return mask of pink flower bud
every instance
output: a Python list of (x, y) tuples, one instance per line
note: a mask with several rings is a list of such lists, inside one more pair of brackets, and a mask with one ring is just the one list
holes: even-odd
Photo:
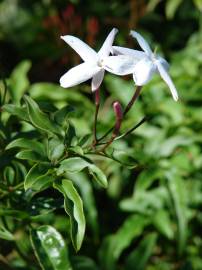
[(122, 108), (119, 102), (117, 101), (113, 103), (113, 108), (117, 119), (122, 120), (123, 116)]
[(118, 136), (116, 135), (118, 134), (120, 129), (123, 116), (122, 108), (119, 102), (117, 101), (113, 103), (113, 107), (116, 117), (116, 121), (114, 131), (114, 136)]

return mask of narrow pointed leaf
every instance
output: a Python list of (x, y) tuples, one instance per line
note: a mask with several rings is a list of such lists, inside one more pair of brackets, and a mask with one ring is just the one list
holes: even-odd
[(88, 167), (90, 172), (93, 176), (94, 178), (98, 183), (100, 185), (105, 188), (107, 188), (108, 184), (107, 179), (105, 175), (97, 166), (93, 164), (89, 164)]
[(47, 159), (36, 152), (34, 152), (31, 150), (24, 150), (22, 151), (18, 153), (17, 153), (16, 157), (20, 159), (27, 160), (36, 161), (36, 162), (40, 161), (44, 162), (48, 160)]
[(25, 180), (24, 185), (25, 190), (28, 190), (30, 188), (36, 191), (40, 191), (43, 190), (51, 185), (55, 179), (55, 178), (53, 175), (49, 174), (49, 166), (37, 164), (35, 164), (30, 170), (26, 176)]
[(25, 121), (30, 122), (30, 118), (29, 120), (27, 109), (25, 107), (21, 107), (13, 104), (6, 104), (1, 108), (11, 114), (16, 116), (22, 120)]
[(98, 183), (100, 185), (105, 188), (106, 188), (108, 184), (107, 179), (104, 173), (95, 165), (79, 157), (72, 157), (74, 158), (69, 158), (62, 161), (60, 166), (57, 171), (58, 175), (59, 175), (65, 172), (74, 173), (80, 172), (81, 171), (86, 168), (88, 168), (93, 177)]
[(34, 140), (30, 140), (25, 138), (19, 138), (15, 140), (14, 140), (10, 143), (7, 145), (6, 149), (9, 149), (17, 147), (22, 148), (24, 148), (28, 150), (32, 150), (40, 154), (40, 155), (44, 155), (45, 154), (44, 152), (44, 148), (42, 144)]
[(32, 99), (28, 96), (24, 96), (25, 100), (29, 114), (30, 119), (33, 125), (42, 130), (48, 133), (55, 134), (61, 134), (60, 128), (54, 122), (50, 121), (50, 120), (46, 114), (41, 111), (37, 103)]
[(9, 90), (11, 94), (12, 98), (15, 103), (19, 103), (20, 100), (25, 92), (29, 86), (29, 81), (27, 75), (28, 72), (31, 67), (31, 62), (26, 60), (17, 65), (17, 66), (12, 73), (9, 80), (10, 85)]
[(64, 198), (64, 205), (66, 213), (69, 215), (70, 219), (71, 233), (71, 237), (73, 245), (76, 251), (78, 251), (81, 247), (83, 240), (85, 231), (86, 221), (85, 223), (85, 218), (83, 210), (83, 203), (77, 191), (73, 185), (72, 181), (68, 180), (62, 180), (61, 184), (54, 184), (54, 187), (60, 191), (63, 194)]

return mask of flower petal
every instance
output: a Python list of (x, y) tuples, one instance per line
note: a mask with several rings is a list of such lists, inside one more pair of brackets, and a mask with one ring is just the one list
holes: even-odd
[(152, 61), (147, 58), (143, 58), (145, 59), (140, 60), (135, 66), (133, 74), (133, 78), (136, 84), (136, 85), (140, 86), (145, 84), (151, 79), (153, 74), (156, 70), (156, 68)]
[(165, 59), (160, 56), (157, 56), (156, 58), (159, 62), (160, 60), (160, 62), (167, 71), (169, 70), (169, 64)]
[(92, 91), (96, 91), (98, 89), (102, 82), (104, 77), (105, 70), (103, 69), (101, 70), (96, 74), (93, 76), (91, 85)]
[(137, 60), (133, 57), (126, 55), (120, 55), (116, 56), (111, 56), (104, 58), (104, 60), (103, 62), (105, 70), (117, 75), (123, 75), (132, 74), (135, 66), (137, 62)]
[(113, 42), (116, 34), (117, 34), (118, 30), (115, 28), (114, 27), (108, 35), (106, 39), (98, 53), (101, 58), (108, 56), (110, 53)]
[(178, 94), (175, 86), (167, 71), (163, 65), (158, 59), (156, 62), (157, 67), (161, 77), (162, 77), (162, 78), (166, 83), (170, 89), (172, 95), (174, 100), (177, 101), (178, 99)]
[(79, 64), (81, 65), (76, 66), (71, 69), (60, 78), (60, 85), (65, 88), (71, 87), (79, 84), (91, 78), (97, 73), (101, 70), (100, 69), (98, 66), (89, 64), (84, 62), (85, 63)]
[(70, 35), (65, 35), (67, 36), (61, 36), (61, 40), (62, 39), (77, 52), (84, 61), (91, 61), (89, 62), (95, 61), (93, 62), (98, 61), (98, 54), (90, 47), (84, 42), (78, 38)]
[(138, 58), (136, 59), (141, 60), (144, 56), (145, 58), (145, 52), (140, 51), (127, 48), (118, 46), (113, 46), (112, 49), (112, 53), (118, 55), (131, 55), (133, 57)]
[(138, 33), (136, 31), (132, 31), (131, 29), (130, 34), (130, 35), (136, 39), (137, 39), (138, 42), (140, 46), (145, 52), (149, 57), (152, 53), (151, 49), (149, 45), (145, 39)]

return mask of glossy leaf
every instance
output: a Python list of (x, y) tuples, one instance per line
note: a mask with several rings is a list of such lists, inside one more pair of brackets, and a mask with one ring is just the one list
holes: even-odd
[(24, 61), (17, 65), (17, 66), (12, 73), (9, 81), (10, 85), (9, 89), (14, 102), (18, 103), (29, 86), (29, 81), (27, 77), (27, 74), (29, 70), (31, 67), (31, 62), (26, 60), (24, 60)]
[(69, 260), (68, 256), (68, 252), (64, 241), (62, 237), (59, 233), (54, 227), (46, 225), (44, 225), (30, 231), (30, 233), (31, 241), (33, 249), (38, 261), (39, 261), (41, 267), (45, 270), (47, 269), (52, 270), (61, 270), (65, 269), (70, 270), (72, 269)]
[(44, 162), (48, 160), (47, 159), (39, 154), (30, 150), (23, 150), (25, 151), (21, 151), (17, 153), (16, 157), (19, 159), (27, 160), (36, 161), (36, 162), (40, 161)]
[(59, 139), (56, 137), (52, 138), (48, 141), (47, 149), (48, 147), (48, 156), (50, 160), (54, 162), (55, 161), (57, 160), (63, 155), (65, 148), (63, 141)]
[(25, 96), (24, 98), (26, 103), (29, 115), (29, 117), (33, 125), (43, 131), (46, 132), (53, 134), (61, 134), (61, 130), (60, 130), (59, 126), (58, 126), (48, 118), (48, 115), (42, 112), (39, 107), (37, 103), (32, 99), (28, 96)]
[(96, 205), (95, 197), (91, 183), (88, 178), (89, 178), (87, 174), (84, 172), (79, 172), (77, 173), (67, 173), (68, 180), (69, 179), (71, 179), (79, 190), (81, 194), (84, 206), (84, 209), (88, 226), (91, 227), (95, 237), (98, 237), (99, 224), (98, 221), (98, 211)]
[(93, 164), (89, 164), (88, 167), (90, 172), (93, 176), (95, 180), (96, 180), (98, 184), (105, 188), (107, 188), (108, 184), (107, 179), (105, 175), (97, 166)]
[(60, 164), (60, 166), (57, 172), (59, 173), (57, 174), (61, 174), (66, 171), (71, 173), (75, 173), (81, 171), (89, 165), (89, 163), (85, 160), (79, 157), (73, 157), (63, 160)]
[(6, 149), (9, 149), (17, 147), (22, 148), (29, 150), (31, 150), (40, 154), (41, 155), (45, 155), (45, 153), (44, 148), (42, 144), (35, 140), (31, 140), (24, 138), (18, 138), (18, 139), (11, 141), (6, 147)]
[(100, 185), (105, 188), (107, 187), (108, 183), (107, 184), (107, 179), (104, 173), (95, 165), (79, 157), (71, 157), (73, 158), (64, 159), (66, 160), (62, 161), (60, 166), (57, 171), (58, 175), (59, 175), (65, 172), (74, 173), (80, 172), (81, 171), (87, 167), (94, 178), (98, 183)]
[(0, 223), (0, 238), (6, 240), (10, 241), (14, 240), (14, 237), (12, 233), (10, 232)]
[(50, 167), (46, 165), (41, 165), (37, 163), (32, 167), (26, 176), (25, 180), (24, 185), (25, 190), (28, 190), (30, 187), (32, 190), (39, 191), (43, 190), (52, 185), (52, 184), (55, 179), (54, 175), (50, 174), (49, 171)]
[(30, 122), (28, 115), (28, 113), (25, 107), (21, 107), (16, 105), (10, 104), (5, 104), (2, 108), (9, 113), (16, 116), (21, 120), (23, 120), (29, 122)]
[(85, 223), (85, 218), (83, 210), (83, 203), (77, 191), (73, 185), (72, 181), (66, 180), (62, 180), (61, 184), (54, 184), (54, 187), (60, 191), (63, 194), (64, 198), (64, 204), (65, 210), (69, 216), (70, 217), (71, 233), (71, 237), (73, 245), (76, 251), (78, 251), (81, 247), (83, 240), (85, 231), (86, 221)]
[(62, 124), (67, 120), (69, 113), (74, 111), (74, 108), (72, 106), (68, 105), (59, 110), (54, 114), (54, 118), (56, 122), (60, 125), (64, 125)]

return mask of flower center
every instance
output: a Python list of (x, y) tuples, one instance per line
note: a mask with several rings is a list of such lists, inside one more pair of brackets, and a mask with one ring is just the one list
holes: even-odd
[(102, 68), (104, 67), (104, 60), (103, 59), (99, 59), (97, 63), (98, 66)]

